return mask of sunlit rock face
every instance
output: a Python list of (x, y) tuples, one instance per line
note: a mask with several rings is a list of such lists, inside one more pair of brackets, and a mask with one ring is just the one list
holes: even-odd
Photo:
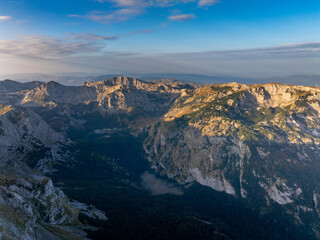
[(81, 86), (64, 86), (55, 82), (49, 82), (38, 87), (26, 93), (25, 96), (21, 102), (22, 104), (33, 103), (44, 105), (54, 105), (61, 103), (74, 105), (79, 104), (97, 104), (101, 109), (110, 113), (117, 111), (131, 112), (135, 110), (153, 112), (161, 111), (170, 104), (171, 100), (178, 96), (183, 89), (182, 84), (175, 83), (169, 84), (148, 82), (144, 82), (133, 78), (121, 77), (115, 77), (110, 79), (93, 83), (89, 82), (84, 84)]
[(306, 215), (315, 220), (312, 227), (316, 230), (319, 226), (319, 216), (318, 198), (319, 190), (318, 186), (320, 165), (320, 140), (318, 132), (320, 125), (319, 105), (320, 101), (320, 92), (318, 88), (272, 84), (249, 86), (232, 83), (228, 84), (210, 86), (194, 90), (177, 99), (165, 116), (163, 121), (153, 126), (144, 145), (149, 160), (156, 171), (182, 183), (196, 182), (222, 192), (244, 199), (263, 209), (273, 204), (280, 204), (301, 223)]

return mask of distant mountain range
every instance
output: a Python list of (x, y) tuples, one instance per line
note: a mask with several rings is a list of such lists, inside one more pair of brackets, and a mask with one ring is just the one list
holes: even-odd
[[(216, 75), (208, 76), (210, 75), (190, 74), (168, 73), (156, 73), (152, 74), (130, 74), (134, 77), (142, 80), (149, 81), (161, 79), (171, 79), (188, 82), (201, 83), (217, 84), (221, 83), (236, 82), (246, 84), (255, 84), (270, 83), (274, 82), (284, 84), (298, 85), (315, 86), (320, 86), (320, 75), (310, 74), (298, 74), (285, 76), (263, 77), (242, 77), (226, 75)], [(55, 81), (65, 85), (80, 85), (86, 82), (94, 82), (99, 81), (110, 78), (116, 75), (122, 75), (120, 74), (92, 75), (84, 73), (68, 73), (46, 74), (33, 74), (16, 74), (0, 75), (0, 80), (9, 79), (15, 80), (20, 82), (41, 81), (39, 82)]]
[(36, 81), (24, 82), (26, 83), (10, 80), (2, 80), (4, 81), (0, 81), (0, 92), (2, 93), (19, 92), (17, 91), (29, 90), (37, 87), (38, 86), (42, 85), (44, 82)]

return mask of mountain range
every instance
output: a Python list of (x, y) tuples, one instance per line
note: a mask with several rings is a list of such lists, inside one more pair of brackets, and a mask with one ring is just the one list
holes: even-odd
[[(192, 83), (209, 84), (215, 84), (233, 82), (237, 82), (245, 84), (259, 84), (276, 82), (278, 83), (295, 85), (320, 86), (320, 76), (315, 74), (303, 74), (286, 75), (264, 76), (244, 76), (240, 77), (235, 75), (219, 74), (208, 75), (194, 74), (170, 73), (158, 73), (140, 74), (132, 73), (131, 76), (146, 81), (152, 81), (162, 79), (170, 79)], [(14, 74), (0, 75), (0, 79), (10, 79), (21, 82), (27, 82), (38, 81), (43, 82), (54, 81), (66, 85), (79, 86), (86, 82), (96, 82), (111, 78), (116, 75), (121, 75), (119, 74), (106, 74), (98, 75), (100, 74), (77, 73), (54, 73), (50, 74), (30, 73), (24, 74)]]
[(276, 83), (256, 84), (243, 84), (235, 82), (221, 84), (195, 83), (166, 79), (155, 81), (145, 81), (122, 76), (118, 77), (101, 76), (92, 81), (85, 81), (79, 86), (66, 86), (54, 81), (21, 83), (9, 80), (0, 82), (0, 178), (0, 220), (1, 237), (7, 239), (141, 239), (320, 239), (320, 174), (320, 88)]

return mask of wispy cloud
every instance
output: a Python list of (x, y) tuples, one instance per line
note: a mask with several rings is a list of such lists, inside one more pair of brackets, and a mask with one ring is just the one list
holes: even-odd
[(286, 44), (270, 47), (257, 48), (245, 49), (240, 49), (221, 51), (188, 52), (182, 53), (174, 53), (170, 56), (184, 59), (188, 58), (209, 59), (229, 59), (236, 60), (263, 59), (286, 58), (299, 58), (320, 57), (320, 42), (307, 42), (305, 43), (294, 43)]
[(64, 39), (54, 38), (46, 36), (23, 36), (16, 40), (0, 40), (0, 54), (33, 58), (56, 58), (80, 54), (97, 53), (106, 46), (102, 41), (116, 39), (116, 36), (104, 36), (88, 33), (84, 33), (80, 34), (72, 35), (68, 38)]
[(114, 6), (123, 7), (136, 7), (134, 8), (141, 7), (145, 7), (153, 3), (151, 2), (153, 1), (143, 0), (96, 0), (101, 3), (108, 2), (114, 4)]
[(78, 34), (71, 34), (70, 38), (76, 40), (94, 41), (113, 40), (117, 39), (117, 37), (116, 36), (112, 36), (100, 35), (89, 33), (80, 33)]
[(171, 183), (162, 179), (157, 178), (156, 176), (148, 172), (146, 172), (141, 175), (141, 182), (143, 187), (147, 190), (153, 195), (160, 195), (167, 194), (178, 195), (182, 195), (183, 193), (183, 191), (178, 188)]
[(149, 7), (153, 5), (153, 1), (149, 0), (95, 0), (101, 3), (103, 3), (107, 2), (112, 4), (112, 7), (116, 10), (111, 10), (107, 12), (92, 12), (86, 15), (75, 15), (78, 17), (83, 18), (102, 23), (109, 23), (123, 21), (128, 20), (134, 17), (141, 15), (147, 7)]
[(276, 46), (259, 48), (245, 49), (236, 50), (220, 51), (211, 51), (199, 53), (194, 53), (198, 55), (219, 56), (238, 58), (261, 58), (272, 57), (272, 58), (276, 57), (280, 58), (297, 57), (320, 57), (320, 42), (306, 42), (304, 43), (294, 43), (284, 44)]
[(176, 21), (184, 21), (196, 18), (197, 17), (193, 14), (180, 14), (178, 15), (173, 15), (168, 17), (169, 20)]
[(124, 9), (119, 9), (114, 11), (108, 12), (92, 12), (86, 15), (69, 15), (69, 17), (77, 18), (81, 18), (90, 19), (88, 20), (104, 23), (110, 23), (116, 21), (124, 21), (129, 19), (135, 16), (137, 16), (141, 14), (141, 10), (140, 9), (122, 8)]
[[(214, 5), (220, 1), (218, 0), (96, 0), (97, 2), (104, 3), (109, 3), (115, 10), (107, 12), (92, 12), (88, 14), (84, 15), (77, 15), (73, 14), (68, 16), (71, 17), (82, 18), (103, 23), (111, 23), (115, 21), (124, 21), (143, 14), (147, 12), (147, 8), (154, 8), (161, 7), (159, 8), (172, 7), (174, 6), (179, 7), (179, 5), (194, 3), (195, 7), (208, 7)], [(195, 18), (195, 14), (180, 14), (182, 15), (170, 16), (169, 19), (171, 20), (178, 21), (182, 21), (190, 19)]]
[(215, 0), (199, 0), (198, 2), (198, 6), (201, 7), (211, 6), (216, 4), (220, 2), (221, 1)]
[(136, 8), (143, 7), (166, 7), (173, 6), (179, 4), (184, 4), (198, 1), (196, 0), (95, 0), (97, 1), (101, 3), (102, 3), (106, 2), (111, 3), (115, 6), (120, 7), (132, 7)]
[(0, 22), (3, 21), (7, 21), (11, 20), (11, 17), (9, 16), (0, 16)]

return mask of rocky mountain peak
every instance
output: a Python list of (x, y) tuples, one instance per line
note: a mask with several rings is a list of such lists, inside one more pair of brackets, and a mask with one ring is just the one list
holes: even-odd
[(29, 90), (34, 88), (44, 83), (42, 82), (35, 81), (24, 83), (23, 83), (7, 79), (6, 80), (0, 81), (0, 93), (5, 93), (16, 92), (25, 90)]
[(82, 85), (85, 86), (90, 86), (90, 87), (94, 86), (98, 88), (101, 88), (101, 86), (112, 87), (116, 86), (121, 87), (132, 88), (139, 89), (143, 89), (147, 87), (148, 87), (149, 84), (141, 80), (139, 80), (135, 78), (126, 77), (122, 76), (119, 76), (96, 82), (88, 82)]
[(294, 104), (298, 101), (304, 99), (308, 102), (312, 98), (315, 100), (320, 100), (319, 96), (320, 92), (319, 89), (311, 87), (303, 86), (299, 86), (287, 85), (275, 83), (269, 83), (271, 84), (266, 84), (254, 86), (249, 88), (244, 94), (245, 97), (247, 97), (247, 100), (252, 100), (256, 101), (258, 108), (265, 107), (283, 107)]
[(63, 85), (62, 84), (55, 81), (50, 81), (46, 82), (43, 86), (48, 87), (46, 88), (51, 87), (61, 87), (65, 86)]
[(137, 78), (133, 78), (122, 76), (116, 76), (118, 77), (114, 77), (104, 81), (106, 82), (104, 83), (110, 83), (114, 85), (120, 85), (118, 84), (129, 85), (138, 85), (136, 84), (144, 82), (143, 81), (135, 79)]

